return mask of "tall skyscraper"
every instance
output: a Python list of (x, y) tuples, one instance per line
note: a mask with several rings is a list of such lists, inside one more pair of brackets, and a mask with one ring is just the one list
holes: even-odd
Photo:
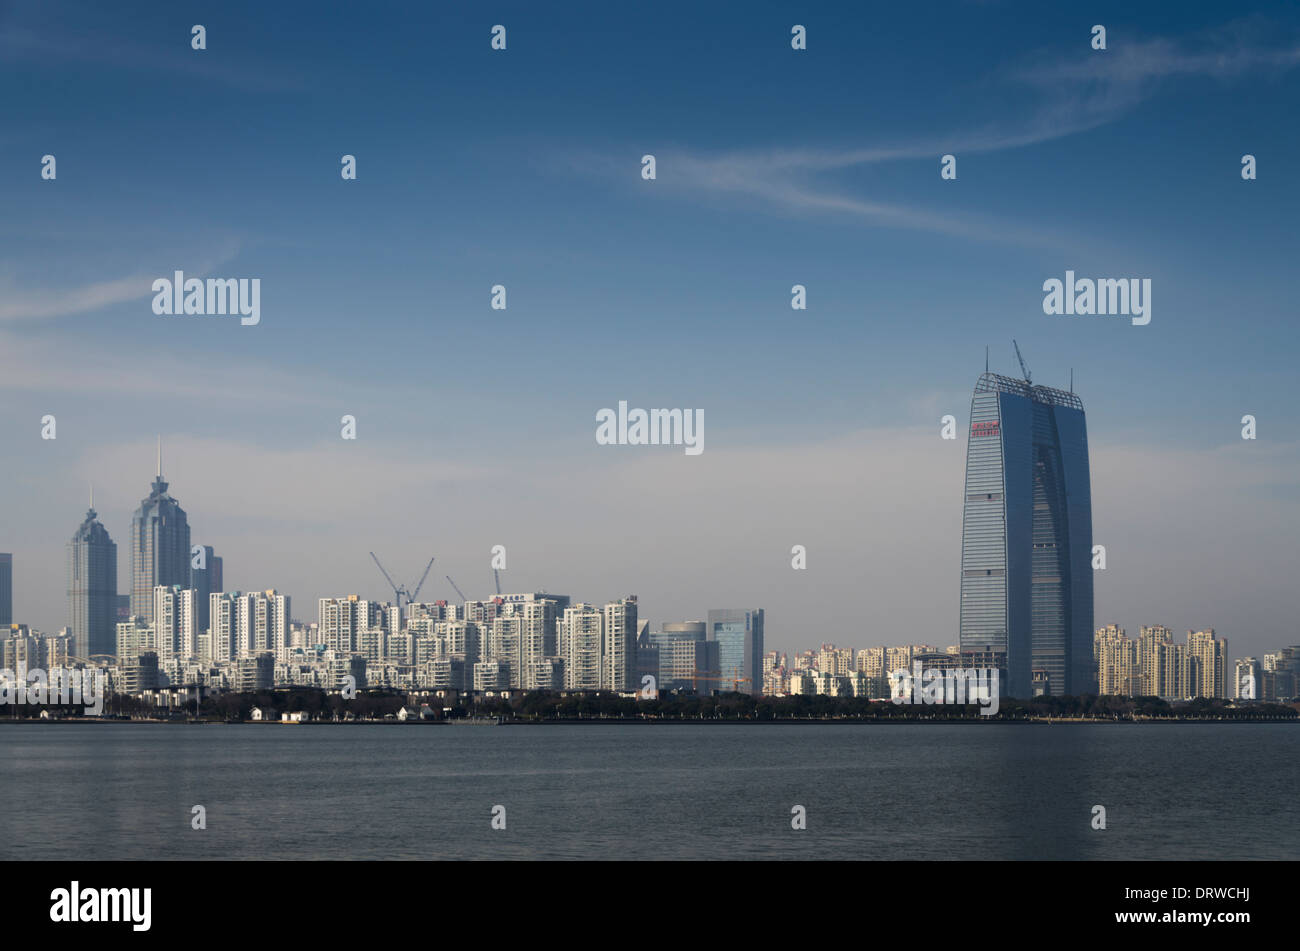
[(132, 573), (131, 614), (152, 623), (154, 587), (178, 585), (183, 589), (190, 586), (190, 530), (185, 512), (167, 492), (168, 485), (161, 476), (161, 448), (159, 448), (157, 475), (152, 485), (150, 495), (141, 502), (132, 519)]
[(197, 592), (198, 616), (198, 627), (200, 634), (209, 627), (210, 594), (224, 592), (222, 559), (216, 555), (212, 546), (202, 546), (202, 557), (197, 568), (191, 557), (190, 580), (189, 586)]
[(707, 639), (718, 644), (718, 662), (721, 680), (717, 688), (756, 695), (761, 693), (763, 681), (762, 659), (764, 651), (764, 609), (742, 610), (709, 610), (707, 617)]
[(1035, 681), (1050, 695), (1094, 693), (1092, 539), (1089, 466), (1084, 405), (1076, 394), (986, 372), (980, 377), (972, 398), (965, 485), (961, 572), (960, 647), (964, 651), (1004, 653), (1009, 696), (1030, 698)]
[(68, 544), (68, 585), (69, 625), (73, 641), (73, 653), (83, 658), (96, 654), (112, 654), (116, 652), (117, 596), (117, 547), (94, 511), (92, 495), (91, 505), (82, 523)]

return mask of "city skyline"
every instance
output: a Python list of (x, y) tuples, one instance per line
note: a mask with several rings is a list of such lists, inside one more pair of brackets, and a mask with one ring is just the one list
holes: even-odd
[[(772, 644), (796, 646), (795, 618), (815, 631), (842, 627), (846, 604), (867, 600), (872, 629), (950, 631), (959, 611), (955, 577), (966, 434), (942, 442), (940, 419), (963, 416), (987, 344), (994, 372), (1014, 371), (1013, 337), (1038, 378), (1074, 382), (1089, 404), (1095, 543), (1107, 546), (1108, 568), (1095, 577), (1098, 611), (1135, 623), (1152, 615), (1179, 629), (1215, 624), (1250, 652), (1295, 636), (1292, 565), (1300, 560), (1300, 422), (1290, 413), (1300, 346), (1288, 308), (1294, 162), (1300, 131), (1276, 120), (1296, 99), (1296, 11), (1109, 10), (1111, 49), (1098, 53), (1072, 11), (970, 3), (936, 18), (908, 8), (882, 11), (865, 23), (810, 22), (808, 50), (790, 50), (788, 10), (762, 3), (743, 18), (684, 5), (602, 12), (601, 40), (560, 75), (548, 58), (592, 30), (585, 12), (504, 4), (512, 46), (494, 55), (477, 10), (368, 11), (366, 43), (331, 18), (304, 34), (291, 11), (236, 2), (210, 12), (208, 49), (194, 52), (180, 12), (121, 19), (104, 10), (56, 2), (9, 5), (0, 21), (1, 76), (15, 87), (0, 164), (10, 212), (0, 230), (0, 445), (22, 463), (0, 471), (6, 549), (17, 552), (17, 616), (47, 630), (64, 626), (61, 560), (89, 481), (125, 563), (127, 520), (140, 499), (156, 432), (169, 443), (168, 478), (193, 517), (195, 538), (229, 559), (228, 587), (278, 586), (309, 603), (330, 592), (385, 593), (368, 551), (408, 577), (436, 551), (442, 574), (486, 586), (491, 546), (508, 546), (512, 588), (556, 587), (614, 598), (632, 579), (656, 618), (695, 617), (711, 603), (765, 603)], [(632, 406), (703, 407), (709, 426), (705, 452), (595, 444), (593, 414), (624, 399)], [(260, 280), (259, 324), (155, 315), (151, 282), (175, 274)], [(1070, 273), (1151, 280), (1150, 323), (1044, 313), (1043, 283)], [(165, 164), (147, 147), (163, 114), (177, 140), (209, 143)], [(254, 114), (267, 124), (254, 145), (210, 137)], [(791, 546), (807, 547), (808, 571), (790, 571)], [(42, 155), (58, 157), (58, 180), (40, 179)], [(338, 438), (343, 415), (356, 417), (357, 440)], [(807, 310), (791, 310), (792, 285), (807, 288)], [(356, 157), (356, 180), (339, 178), (342, 155)], [(640, 177), (645, 154), (658, 157), (656, 181)], [(1257, 440), (1239, 438), (1245, 415), (1258, 419)], [(496, 284), (509, 288), (508, 309), (490, 306)], [(940, 178), (943, 155), (955, 155), (957, 179)], [(1245, 153), (1258, 159), (1258, 179), (1241, 177)], [(58, 418), (57, 439), (40, 438), (44, 416)], [(432, 63), (429, 37), (447, 40)]]
[[(168, 493), (169, 482), (162, 479), (161, 437), (157, 437), (159, 443), (157, 467), (153, 483), (150, 488), (150, 494), (137, 507), (132, 519), (132, 546), (139, 544), (136, 534), (140, 529), (139, 521), (142, 509), (150, 509), (161, 503), (169, 504), (184, 516), (185, 512), (179, 501)], [(118, 571), (118, 592), (132, 598), (133, 606), (138, 595), (150, 610), (154, 599), (153, 584), (134, 584), (132, 580), (141, 572), (135, 567), (124, 567), (119, 564)], [(369, 577), (364, 574), (355, 584), (349, 585), (345, 584), (331, 595), (321, 595), (320, 597), (338, 596), (339, 591), (364, 597), (367, 593), (379, 588), (380, 596), (369, 600), (384, 602), (383, 592), (387, 588), (382, 580), (362, 580)], [(1258, 646), (1248, 651), (1243, 650), (1242, 654), (1261, 653), (1271, 645), (1285, 642), (1294, 637), (1285, 631), (1279, 631), (1270, 639), (1266, 636), (1260, 636)], [(698, 618), (702, 619), (711, 612), (709, 608), (700, 608), (693, 613), (689, 611), (678, 615), (659, 617), (656, 626)], [(926, 637), (916, 638), (917, 642), (926, 642), (930, 640), (950, 641), (957, 644), (961, 639), (959, 624), (954, 631), (947, 632), (940, 630), (930, 631)], [(47, 633), (54, 633), (66, 626), (76, 627), (70, 615), (63, 623), (46, 627), (36, 623), (26, 617), (14, 616), (14, 623), (22, 622)], [(223, 559), (214, 555), (213, 545), (202, 545), (207, 560), (211, 558), (218, 586), (223, 586), (221, 580)], [(1162, 618), (1173, 612), (1154, 611), (1139, 611), (1134, 618), (1142, 624), (1150, 622), (1164, 624)], [(192, 587), (195, 578), (204, 576), (204, 572), (194, 572), (189, 567), (189, 558), (187, 554), (184, 561), (186, 579), (182, 582), (171, 582), (185, 588)], [(783, 639), (778, 649), (792, 651), (800, 649), (799, 645), (814, 642), (817, 638), (800, 639), (789, 645)], [(1172, 624), (1170, 629), (1180, 629), (1195, 630), (1207, 626), (1203, 618), (1190, 624)], [(226, 591), (260, 591), (266, 589), (266, 585), (255, 582), (250, 586), (226, 587)], [(206, 597), (199, 597), (201, 617), (206, 617), (208, 605)], [(104, 528), (98, 510), (92, 509), (90, 513), (99, 528)], [(787, 637), (798, 637), (789, 633), (790, 626), (799, 627), (801, 622), (797, 620), (792, 624), (784, 625), (783, 634)], [(133, 607), (131, 613), (144, 618), (147, 624), (150, 618), (148, 611), (139, 614)], [(521, 587), (543, 591), (548, 590), (546, 586), (526, 585)], [(65, 594), (64, 603), (68, 606), (65, 613), (71, 612), (72, 608), (66, 595), (70, 593), (70, 588)], [(313, 603), (320, 598), (303, 598), (302, 603)], [(1090, 625), (1086, 635), (1091, 638), (1096, 625)], [(273, 586), (280, 590), (286, 590), (287, 586), (277, 584)], [(883, 640), (880, 644), (866, 644), (861, 646), (886, 646)], [(187, 521), (183, 528), (187, 535), (190, 530)], [(1106, 613), (1096, 610), (1095, 615), (1100, 618)], [(967, 429), (973, 427), (976, 421), (972, 418)], [(86, 530), (86, 519), (78, 532)], [(1234, 641), (1239, 641), (1243, 635), (1239, 634), (1234, 637)], [(625, 585), (616, 586), (616, 590), (624, 590)], [(447, 592), (442, 592), (441, 597), (448, 598)], [(837, 640), (843, 641), (845, 636), (837, 636)], [(68, 543), (70, 558), (72, 543)], [(717, 602), (705, 600), (705, 604)], [(1207, 625), (1218, 628), (1222, 625)], [(203, 622), (202, 627), (206, 628), (207, 624)], [(111, 541), (111, 531), (108, 534)], [(1254, 639), (1247, 639), (1254, 643)]]
[[(888, 936), (954, 932), (952, 924), (889, 914), (918, 892), (877, 860), (990, 880), (988, 861), (1022, 862), (1034, 904), (1105, 938), (1134, 930), (1251, 941), (1277, 914), (1270, 863), (1300, 854), (1294, 791), (1300, 776), (1300, 333), (1294, 312), (1300, 153), (1300, 5), (953, 0), (939, 5), (740, 3), (312, 3), (0, 1), (0, 496), (0, 719), (14, 804), (3, 812), (21, 867), (17, 923), (93, 934), (192, 933), (197, 890), (238, 861), (288, 910), (272, 933), (330, 931), (312, 881), (266, 863), (409, 861), (771, 862), (799, 877), (843, 860), (877, 868)], [(963, 896), (1005, 903), (1007, 885), (989, 883)], [(373, 915), (341, 926), (374, 937)]]

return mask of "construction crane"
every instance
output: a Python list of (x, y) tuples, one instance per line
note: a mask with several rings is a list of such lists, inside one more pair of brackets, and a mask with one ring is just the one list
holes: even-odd
[[(751, 683), (751, 678), (734, 676), (730, 677), (720, 676), (709, 676), (708, 672), (695, 670), (692, 675), (692, 681), (713, 682), (731, 684), (733, 691), (739, 692), (741, 683)], [(738, 675), (739, 671), (737, 668), (736, 672)]]
[(404, 587), (396, 585), (373, 551), (371, 551), (370, 555), (394, 592), (397, 606), (400, 611), (403, 605), (403, 596), (408, 604), (415, 601), (427, 577), (435, 558), (431, 557), (418, 584), (412, 592)]
[(1017, 358), (1021, 368), (1024, 378), (1027, 383), (1032, 383), (1031, 377), (1023, 359), (1017, 343), (1013, 337), (1013, 344)]
[(468, 600), (462, 591), (455, 584), (449, 575), (446, 575), (446, 579), (464, 602)]

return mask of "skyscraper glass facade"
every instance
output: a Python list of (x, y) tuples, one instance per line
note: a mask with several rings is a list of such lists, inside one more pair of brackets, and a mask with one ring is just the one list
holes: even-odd
[(141, 502), (132, 519), (132, 573), (131, 614), (153, 623), (153, 589), (158, 586), (179, 585), (184, 588), (190, 585), (190, 530), (185, 512), (167, 492), (168, 485), (159, 474), (152, 485), (150, 495)]
[(1007, 692), (1016, 697), (1031, 697), (1035, 680), (1051, 695), (1096, 692), (1092, 652), (1092, 543), (1089, 469), (1085, 417), (1081, 401), (1075, 394), (989, 373), (981, 375), (972, 400), (965, 486), (961, 572), (960, 643), (962, 651), (1006, 652)]
[(68, 576), (69, 626), (74, 642), (73, 653), (81, 657), (116, 653), (117, 548), (92, 507), (68, 545)]
[(762, 690), (762, 670), (764, 609), (749, 610), (712, 610), (708, 612), (707, 639), (718, 644), (717, 653), (720, 676), (717, 689), (758, 695)]
[(12, 622), (12, 553), (0, 553), (0, 625), (9, 626)]

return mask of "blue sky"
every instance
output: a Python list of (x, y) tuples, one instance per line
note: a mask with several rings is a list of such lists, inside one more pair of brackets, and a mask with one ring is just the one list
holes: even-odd
[[(322, 594), (384, 594), (366, 551), (416, 571), (432, 552), (465, 589), (485, 586), (490, 545), (508, 545), (514, 589), (543, 587), (594, 600), (637, 592), (652, 623), (694, 617), (722, 604), (767, 606), (774, 647), (954, 640), (964, 443), (938, 440), (941, 415), (964, 416), (988, 344), (994, 369), (1013, 372), (1016, 337), (1038, 382), (1066, 386), (1071, 368), (1090, 417), (1097, 541), (1108, 544), (1112, 565), (1098, 581), (1097, 622), (1220, 628), (1244, 654), (1295, 641), (1297, 502), (1295, 240), (1300, 19), (1292, 5), (969, 4), (875, 10), (840, 4), (650, 5), (368, 5), (338, 12), (307, 4), (172, 3), (134, 7), (18, 2), (0, 6), (0, 443), (6, 447), (0, 549), (15, 551), (17, 615), (48, 630), (64, 624), (62, 546), (80, 520), (88, 480), (123, 563), (130, 512), (148, 490), (155, 433), (165, 435), (168, 475), (201, 540), (225, 554), (230, 587), (286, 589), (305, 620)], [(155, 317), (149, 283), (180, 268), (189, 275), (262, 279), (262, 323)], [(705, 409), (706, 453), (594, 445), (594, 413), (618, 403)], [(1044, 316), (1041, 283), (1070, 269), (1082, 276), (1151, 278), (1152, 322)], [(790, 572), (789, 547), (809, 544), (809, 571)], [(359, 440), (338, 439), (341, 414), (357, 415)], [(791, 284), (808, 286), (808, 311), (789, 309)], [(939, 179), (941, 154), (957, 155), (957, 181)], [(1241, 181), (1241, 154), (1257, 156), (1259, 180)], [(1259, 418), (1259, 440), (1238, 438), (1245, 413)], [(342, 154), (357, 156), (358, 181), (340, 180)], [(57, 415), (58, 440), (39, 440), (43, 414)], [(793, 23), (808, 27), (808, 50), (790, 50)], [(508, 286), (507, 311), (487, 306), (495, 283)], [(191, 24), (206, 25), (207, 50), (190, 50)], [(1089, 48), (1092, 24), (1107, 26), (1107, 51)], [(642, 154), (658, 157), (657, 181), (640, 179)], [(491, 51), (489, 29), (506, 25), (508, 50)], [(44, 153), (58, 158), (57, 181), (39, 179)]]

